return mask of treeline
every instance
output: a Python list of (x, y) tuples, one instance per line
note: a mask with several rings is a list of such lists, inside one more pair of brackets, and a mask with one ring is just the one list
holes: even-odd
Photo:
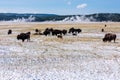
[(95, 20), (99, 22), (103, 21), (107, 21), (120, 22), (120, 14), (118, 13), (98, 13), (100, 14), (96, 14), (86, 15), (86, 17), (88, 17), (92, 16)]
[[(35, 22), (49, 21), (59, 21), (63, 20), (68, 17), (70, 17), (79, 16), (79, 17), (83, 16), (83, 15), (62, 15), (48, 14), (24, 14), (10, 13), (0, 13), (0, 21), (8, 21), (18, 19), (22, 19), (22, 18), (26, 19), (30, 17), (31, 16), (35, 18), (36, 19), (32, 21)], [(95, 21), (99, 22), (103, 21), (107, 21), (120, 22), (120, 14), (118, 13), (95, 13), (97, 14), (84, 15), (85, 16), (83, 17), (90, 18), (92, 17)]]

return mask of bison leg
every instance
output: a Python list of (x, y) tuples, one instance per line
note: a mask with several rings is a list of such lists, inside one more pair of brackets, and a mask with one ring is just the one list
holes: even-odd
[(116, 39), (116, 34), (114, 37), (114, 44)]
[(111, 40), (107, 40), (110, 42), (111, 42)]
[(22, 39), (22, 42), (24, 42), (24, 39)]
[(114, 38), (114, 44), (115, 42), (116, 38), (115, 40)]

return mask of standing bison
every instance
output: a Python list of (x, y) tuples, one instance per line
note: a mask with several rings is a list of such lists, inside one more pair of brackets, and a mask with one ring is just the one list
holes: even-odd
[(26, 33), (19, 33), (21, 34), (17, 35), (17, 39), (20, 40), (21, 38), (22, 42), (24, 42), (26, 38), (28, 42), (29, 40), (30, 42), (30, 34), (32, 33), (28, 32)]
[(12, 30), (10, 28), (8, 31), (8, 35), (11, 34), (12, 34)]
[(46, 36), (51, 34), (53, 30), (51, 27), (50, 29), (48, 28), (47, 27), (43, 33), (43, 35), (45, 35)]
[(72, 27), (72, 28), (69, 29), (69, 33), (79, 33), (83, 31), (80, 29), (76, 29)]
[(117, 34), (108, 33), (106, 34), (105, 35), (103, 39), (103, 42), (107, 42), (107, 41), (111, 42), (113, 39), (115, 43), (115, 41), (117, 36), (115, 35)]
[(60, 35), (62, 35), (62, 30), (61, 30), (56, 29), (52, 31), (52, 35), (54, 36), (55, 34), (55, 36)]
[(66, 35), (67, 34), (67, 30), (63, 29), (62, 32), (63, 35)]
[(104, 29), (102, 27), (101, 32), (104, 32)]
[(107, 27), (106, 23), (105, 26), (106, 27)]
[(35, 31), (34, 35), (43, 35), (43, 33), (41, 33), (41, 30), (35, 29)]

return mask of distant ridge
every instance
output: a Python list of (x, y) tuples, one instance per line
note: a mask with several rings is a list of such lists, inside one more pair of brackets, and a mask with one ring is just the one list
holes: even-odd
[(18, 21), (22, 21), (35, 22), (51, 21), (93, 21), (97, 22), (108, 21), (116, 22), (120, 22), (120, 13), (98, 13), (86, 15), (63, 15), (49, 14), (39, 14), (25, 13), (0, 13), (0, 21), (16, 21), (14, 20)]

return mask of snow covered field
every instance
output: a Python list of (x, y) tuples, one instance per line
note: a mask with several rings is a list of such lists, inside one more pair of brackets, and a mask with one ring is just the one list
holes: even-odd
[[(1, 23), (0, 26), (0, 80), (120, 80), (120, 23), (107, 23), (108, 26), (105, 28), (105, 32), (101, 32), (101, 28), (104, 28), (104, 23), (87, 23), (81, 24), (83, 23), (69, 24), (54, 24), (24, 23)], [(35, 29), (38, 28), (43, 31), (46, 27), (50, 27), (58, 29), (67, 29), (67, 30), (72, 27), (79, 28), (80, 28), (84, 31), (76, 36), (69, 35), (68, 33), (65, 37), (64, 35), (62, 40), (57, 38), (58, 37), (52, 36), (34, 35), (31, 35), (31, 41), (29, 42), (24, 41), (26, 42), (18, 41), (15, 36), (21, 32), (26, 32), (31, 31), (32, 33), (33, 34)], [(116, 33), (117, 34), (117, 38), (116, 43), (111, 42), (111, 43), (107, 42), (107, 43), (102, 42), (102, 38), (103, 38), (105, 33), (109, 33), (108, 32)], [(8, 28), (13, 30), (13, 34), (11, 35), (7, 35)]]

